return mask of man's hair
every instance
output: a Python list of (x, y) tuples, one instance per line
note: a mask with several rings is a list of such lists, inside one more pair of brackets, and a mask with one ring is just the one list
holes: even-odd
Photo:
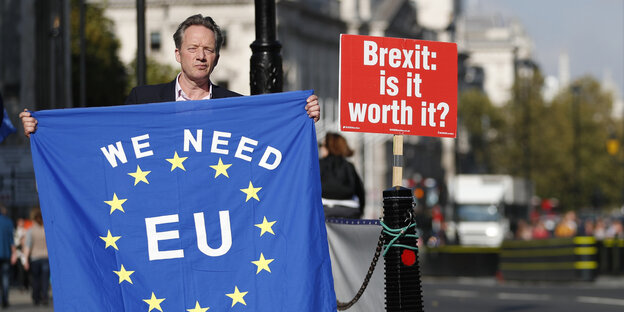
[(179, 49), (181, 48), (183, 34), (188, 27), (195, 25), (200, 25), (205, 27), (213, 31), (215, 35), (216, 47), (216, 54), (219, 55), (220, 49), (224, 41), (222, 33), (218, 25), (214, 21), (211, 17), (207, 16), (203, 17), (200, 13), (189, 17), (179, 25), (176, 31), (173, 36), (176, 48)]

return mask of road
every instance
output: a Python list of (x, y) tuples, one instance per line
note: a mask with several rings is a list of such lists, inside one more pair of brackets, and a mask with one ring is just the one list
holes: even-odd
[(9, 296), (9, 300), (10, 306), (6, 309), (0, 310), (3, 311), (26, 312), (49, 312), (53, 311), (52, 304), (48, 306), (34, 306), (31, 300), (30, 293), (13, 287), (10, 290)]
[[(584, 312), (588, 311), (603, 312), (619, 312), (624, 311), (624, 276), (619, 277), (601, 278), (594, 282), (558, 283), (534, 283), (500, 282), (492, 278), (438, 278), (426, 277), (422, 278), (423, 297), (426, 312), (540, 312), (544, 311), (553, 312), (563, 311), (568, 312)], [(3, 311), (28, 312), (53, 312), (53, 307), (33, 306), (28, 293), (12, 288), (10, 294), (11, 307)]]
[(422, 282), (425, 311), (447, 312), (456, 311), (469, 312), (473, 311), (486, 312), (562, 311), (569, 312), (601, 311), (599, 312), (624, 311), (624, 277), (600, 278), (594, 282), (554, 283), (499, 282), (492, 278), (433, 278), (425, 277)]

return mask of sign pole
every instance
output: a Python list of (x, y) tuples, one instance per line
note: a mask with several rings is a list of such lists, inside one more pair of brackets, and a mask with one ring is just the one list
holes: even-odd
[(413, 206), (413, 195), (410, 189), (402, 187), (403, 159), (403, 135), (393, 135), (393, 166), (392, 187), (383, 192), (384, 211), (383, 218), (386, 228), (383, 233), (384, 245), (387, 250), (384, 255), (385, 259), (384, 271), (385, 275), (385, 288), (386, 312), (417, 311), (423, 311), (423, 303), (418, 256), (416, 231), (412, 212)]
[(400, 188), (402, 184), (403, 162), (403, 135), (394, 135), (393, 140), (393, 169), (392, 182), (392, 186), (396, 188)]

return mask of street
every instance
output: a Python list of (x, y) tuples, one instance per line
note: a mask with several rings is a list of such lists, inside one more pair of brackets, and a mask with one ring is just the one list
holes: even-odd
[(9, 300), (10, 306), (2, 311), (28, 312), (49, 312), (53, 311), (52, 303), (48, 306), (34, 306), (31, 299), (29, 291), (22, 290), (12, 287), (9, 294)]
[(499, 282), (492, 278), (436, 278), (424, 277), (422, 285), (426, 311), (458, 311), (467, 312), (474, 311), (485, 312), (489, 311), (496, 312), (512, 311), (516, 312), (529, 311), (564, 311), (568, 312), (583, 311), (599, 311), (603, 312), (620, 311), (624, 310), (624, 277), (616, 277), (600, 278), (594, 282), (550, 283), (537, 282), (533, 283), (505, 282)]
[[(624, 311), (624, 277), (618, 277), (598, 278), (595, 282), (553, 283), (534, 282), (536, 283), (499, 282), (492, 278), (441, 278), (423, 277), (422, 281), (423, 297), (425, 304), (425, 311), (448, 312), (477, 312), (539, 312), (544, 311), (555, 312), (559, 311), (572, 312), (598, 311), (603, 312)], [(33, 306), (28, 293), (12, 287), (10, 294), (10, 300), (11, 306), (5, 311), (36, 312), (48, 312), (53, 311), (52, 306)]]

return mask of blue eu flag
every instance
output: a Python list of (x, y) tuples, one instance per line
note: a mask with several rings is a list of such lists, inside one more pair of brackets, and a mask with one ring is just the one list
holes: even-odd
[(31, 138), (33, 157), (50, 258), (55, 310), (60, 311), (301, 311), (337, 311), (322, 207), (314, 123), (306, 114), (304, 107), (310, 90), (276, 94), (213, 100), (95, 108), (83, 108), (34, 112), (39, 128)]

